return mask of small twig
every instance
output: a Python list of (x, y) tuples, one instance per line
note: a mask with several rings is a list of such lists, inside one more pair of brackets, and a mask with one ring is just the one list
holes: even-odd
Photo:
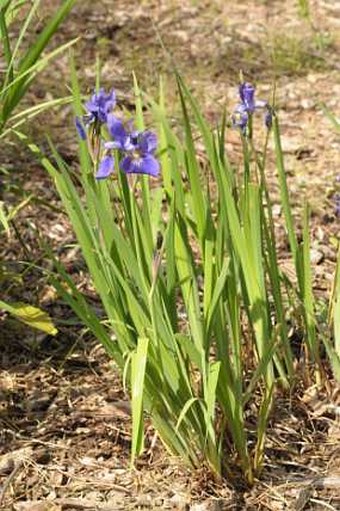
[(14, 219), (10, 220), (10, 223), (21, 246), (22, 246), (26, 258), (29, 262), (31, 259), (31, 254), (29, 249), (26, 243), (21, 235), (20, 231), (16, 224), (14, 220), (12, 220)]
[(57, 498), (50, 501), (46, 499), (42, 500), (27, 501), (17, 502), (15, 505), (15, 509), (18, 511), (29, 511), (32, 509), (39, 509), (44, 510), (51, 508), (47, 507), (49, 504), (58, 506), (62, 511), (66, 511), (70, 509), (78, 510), (97, 511), (112, 511), (117, 509), (116, 505), (108, 503), (106, 504), (93, 501), (83, 498)]
[(21, 459), (14, 467), (13, 469), (6, 480), (1, 489), (0, 496), (0, 506), (1, 506), (6, 492), (12, 481), (19, 470), (22, 466), (23, 465), (23, 461)]
[(310, 502), (311, 502), (315, 503), (320, 504), (325, 508), (330, 509), (332, 511), (337, 511), (337, 509), (331, 505), (326, 502), (325, 501), (313, 498), (310, 498)]
[[(94, 479), (96, 478), (85, 480), (81, 477), (71, 474), (64, 470), (59, 467), (55, 467), (55, 471), (61, 474), (67, 476), (71, 480), (75, 481), (79, 481), (85, 485), (89, 485), (93, 486), (95, 485), (99, 488), (114, 490), (118, 492), (126, 495), (131, 493), (129, 489), (119, 484), (115, 483), (110, 480), (100, 479)], [(57, 500), (54, 501), (57, 502)]]

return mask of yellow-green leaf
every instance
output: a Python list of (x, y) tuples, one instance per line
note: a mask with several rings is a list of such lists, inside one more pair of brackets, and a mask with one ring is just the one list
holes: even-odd
[(58, 331), (54, 325), (51, 319), (47, 313), (36, 307), (20, 302), (9, 304), (0, 300), (0, 308), (4, 310), (17, 317), (19, 320), (32, 327), (45, 332), (50, 335), (56, 335)]

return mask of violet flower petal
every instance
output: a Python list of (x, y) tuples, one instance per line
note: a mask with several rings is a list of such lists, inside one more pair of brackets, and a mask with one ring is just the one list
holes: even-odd
[(232, 119), (232, 123), (233, 127), (237, 127), (241, 129), (244, 133), (245, 132), (248, 122), (249, 117), (248, 114), (247, 108), (243, 104), (239, 104), (235, 109), (231, 119)]
[(99, 121), (103, 123), (107, 122), (107, 117), (108, 115), (116, 105), (116, 95), (113, 89), (107, 94), (102, 87), (99, 91), (94, 93), (89, 101), (85, 105), (88, 115), (88, 122)]
[(82, 122), (79, 117), (76, 117), (75, 120), (75, 125), (77, 132), (79, 136), (82, 140), (86, 140), (87, 136), (86, 131)]
[(152, 155), (147, 155), (140, 158), (135, 158), (127, 156), (121, 161), (120, 166), (121, 170), (128, 174), (143, 174), (150, 175), (154, 177), (158, 176), (160, 168), (159, 163)]
[(139, 143), (139, 147), (143, 155), (144, 154), (148, 154), (153, 153), (156, 151), (158, 142), (156, 134), (150, 131), (144, 131), (140, 136)]
[(159, 176), (160, 166), (158, 161), (154, 156), (150, 155), (146, 155), (141, 159), (140, 170), (141, 174), (146, 174), (155, 177)]
[(97, 180), (99, 180), (107, 178), (114, 170), (114, 159), (112, 156), (108, 155), (101, 160), (96, 176), (95, 176)]
[(255, 98), (254, 100), (255, 92), (255, 88), (252, 84), (245, 82), (239, 85), (239, 93), (242, 104), (247, 108), (248, 113), (253, 113), (255, 110)]
[(126, 173), (131, 173), (131, 170), (133, 158), (130, 156), (126, 156), (121, 160), (120, 164), (120, 168)]
[(120, 140), (125, 139), (128, 135), (127, 131), (126, 130), (122, 121), (112, 114), (107, 115), (107, 122), (108, 130), (112, 138)]

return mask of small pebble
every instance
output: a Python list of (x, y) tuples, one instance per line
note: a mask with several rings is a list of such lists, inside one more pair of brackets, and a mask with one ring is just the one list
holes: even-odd
[(311, 263), (314, 264), (320, 264), (324, 259), (324, 254), (322, 251), (315, 249), (311, 249), (310, 253)]

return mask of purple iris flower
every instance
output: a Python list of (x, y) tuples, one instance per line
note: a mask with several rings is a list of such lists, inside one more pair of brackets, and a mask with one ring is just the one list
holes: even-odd
[(126, 174), (134, 173), (155, 176), (159, 175), (159, 163), (154, 155), (157, 148), (157, 135), (150, 131), (141, 132), (134, 130), (132, 122), (124, 124), (121, 120), (110, 114), (107, 120), (107, 125), (109, 133), (113, 140), (105, 143), (104, 146), (107, 152), (100, 164), (96, 177), (96, 179), (102, 179), (107, 177), (114, 171), (114, 158), (109, 152), (115, 149), (119, 151), (122, 156), (120, 167)]
[(133, 141), (134, 147), (132, 151), (128, 151), (126, 155), (121, 161), (120, 168), (126, 173), (147, 174), (156, 177), (159, 173), (159, 163), (153, 155), (157, 148), (157, 138), (156, 134), (150, 131), (145, 131), (138, 134)]
[(84, 117), (86, 125), (95, 122), (106, 123), (108, 116), (115, 106), (116, 104), (116, 94), (113, 89), (107, 94), (102, 87), (98, 92), (93, 94), (91, 98), (85, 105), (87, 113)]
[(244, 82), (239, 85), (239, 94), (241, 103), (237, 105), (232, 116), (232, 125), (237, 128), (241, 129), (242, 133), (246, 135), (246, 129), (248, 124), (249, 118), (258, 109), (265, 109), (264, 121), (267, 128), (270, 128), (272, 124), (272, 111), (270, 107), (266, 101), (260, 100), (255, 100), (255, 87), (251, 84), (247, 82)]

